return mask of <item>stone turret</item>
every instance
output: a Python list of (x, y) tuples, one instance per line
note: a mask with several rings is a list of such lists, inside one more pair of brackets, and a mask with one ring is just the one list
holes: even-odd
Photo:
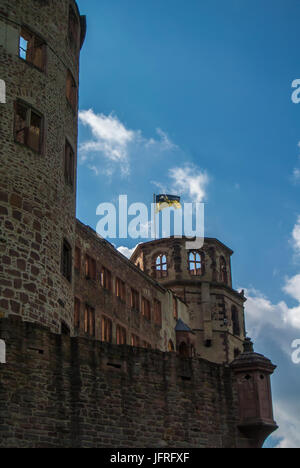
[(231, 255), (234, 254), (232, 250), (216, 239), (206, 237), (203, 247), (195, 250), (186, 248), (186, 238), (173, 238), (160, 239), (138, 245), (131, 258), (133, 262), (164, 286), (170, 289), (188, 305), (189, 311), (189, 320), (187, 324), (193, 332), (195, 337), (195, 354), (216, 363), (229, 363), (242, 351), (245, 337), (244, 304), (246, 300), (243, 294), (236, 291), (232, 288)]
[(85, 18), (80, 15), (75, 0), (53, 0), (49, 1), (23, 0), (0, 0), (0, 77), (6, 84), (6, 104), (0, 104), (0, 261), (0, 316), (17, 314), (27, 321), (33, 321), (47, 326), (56, 332), (73, 330), (73, 256), (75, 241), (76, 164), (77, 152), (78, 94), (79, 60), (80, 51), (85, 35)]
[(270, 377), (276, 368), (269, 359), (262, 355), (254, 352), (252, 343), (250, 339), (246, 338), (244, 346), (244, 352), (240, 355), (230, 364), (236, 377), (236, 386), (239, 402), (239, 423), (238, 427), (241, 432), (247, 439), (247, 444), (251, 443), (252, 447), (261, 447), (268, 436), (278, 428), (273, 417), (272, 399)]

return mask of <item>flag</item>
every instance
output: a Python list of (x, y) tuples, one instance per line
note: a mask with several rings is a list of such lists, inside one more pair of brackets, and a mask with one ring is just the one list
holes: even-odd
[(160, 194), (161, 195), (156, 195), (156, 213), (158, 213), (159, 212), (165, 208), (170, 207), (175, 207), (173, 208), (178, 209), (182, 208), (180, 201), (180, 197), (172, 195)]

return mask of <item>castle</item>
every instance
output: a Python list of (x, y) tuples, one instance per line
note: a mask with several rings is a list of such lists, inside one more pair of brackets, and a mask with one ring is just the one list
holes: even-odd
[(270, 376), (276, 367), (266, 358), (254, 352), (251, 341), (246, 337), (244, 315), (245, 295), (232, 289), (231, 260), (232, 251), (217, 239), (206, 238), (201, 250), (186, 250), (184, 238), (159, 239), (139, 245), (129, 261), (109, 243), (75, 218), (76, 190), (79, 57), (86, 33), (86, 18), (81, 16), (75, 0), (0, 0), (0, 78), (6, 83), (6, 104), (0, 104), (0, 376), (0, 447), (260, 447), (267, 436), (277, 428), (273, 418)]

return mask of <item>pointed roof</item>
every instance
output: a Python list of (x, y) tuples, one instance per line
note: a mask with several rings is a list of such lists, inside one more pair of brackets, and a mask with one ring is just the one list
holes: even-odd
[(186, 323), (185, 323), (179, 318), (176, 325), (175, 330), (176, 331), (192, 332), (192, 330), (190, 329)]

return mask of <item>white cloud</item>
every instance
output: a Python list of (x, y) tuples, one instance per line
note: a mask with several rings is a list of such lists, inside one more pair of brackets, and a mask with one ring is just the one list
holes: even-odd
[(116, 249), (123, 255), (127, 258), (129, 259), (135, 250), (138, 244), (136, 246), (131, 249), (127, 248), (129, 247), (121, 246)]
[(79, 118), (82, 124), (89, 127), (94, 138), (81, 144), (79, 148), (80, 156), (82, 162), (89, 161), (93, 161), (93, 164), (90, 164), (90, 168), (94, 170), (98, 175), (98, 171), (96, 154), (104, 157), (111, 161), (120, 163), (121, 169), (123, 173), (128, 173), (129, 169), (128, 160), (128, 149), (129, 145), (137, 136), (135, 132), (127, 129), (119, 120), (116, 116), (111, 115), (107, 116), (103, 114), (95, 114), (93, 110), (89, 108), (89, 110), (79, 112)]
[(293, 181), (296, 182), (300, 181), (300, 169), (298, 168), (294, 168), (293, 175)]
[(274, 412), (276, 415), (278, 425), (279, 423), (279, 428), (274, 434), (275, 438), (280, 440), (279, 441), (275, 448), (300, 448), (300, 422), (299, 418), (300, 410), (300, 402), (296, 400), (290, 401), (279, 401), (274, 404)]
[(292, 234), (293, 247), (296, 253), (300, 253), (300, 216), (298, 216), (297, 222), (294, 227)]
[(156, 129), (158, 139), (152, 138), (148, 139), (143, 136), (141, 131), (128, 129), (115, 115), (96, 114), (92, 109), (79, 111), (79, 119), (82, 125), (88, 127), (92, 134), (92, 138), (80, 144), (79, 148), (80, 162), (85, 164), (98, 175), (101, 173), (111, 176), (115, 169), (120, 170), (122, 175), (128, 175), (130, 172), (130, 159), (133, 154), (144, 154), (149, 151), (153, 154), (172, 151), (178, 148), (169, 138), (166, 133), (159, 128)]
[(201, 170), (195, 165), (186, 165), (182, 167), (175, 167), (169, 170), (169, 175), (173, 181), (173, 185), (172, 190), (181, 194), (185, 194), (189, 196), (192, 201), (203, 202), (206, 196), (206, 189), (209, 182), (209, 178), (206, 172)]

